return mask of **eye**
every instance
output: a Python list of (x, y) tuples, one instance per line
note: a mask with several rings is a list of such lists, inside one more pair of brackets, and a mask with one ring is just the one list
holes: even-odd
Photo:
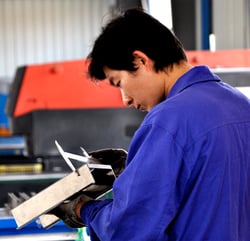
[(113, 81), (111, 82), (110, 82), (112, 86), (120, 88), (118, 87), (120, 87), (120, 82), (122, 81), (116, 81), (118, 82)]
[(120, 82), (120, 80), (116, 83), (115, 84), (116, 87), (120, 87), (121, 80)]
[(109, 78), (109, 81), (112, 86), (116, 87), (120, 87), (120, 83), (121, 81), (120, 80), (116, 82), (115, 82), (114, 78)]

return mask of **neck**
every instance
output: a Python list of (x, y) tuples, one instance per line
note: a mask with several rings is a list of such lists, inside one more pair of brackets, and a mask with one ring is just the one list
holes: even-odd
[(193, 66), (188, 63), (189, 62), (183, 61), (177, 64), (174, 64), (173, 67), (165, 69), (167, 70), (163, 72), (165, 73), (165, 96), (167, 96), (172, 88), (173, 86), (180, 77), (191, 69)]

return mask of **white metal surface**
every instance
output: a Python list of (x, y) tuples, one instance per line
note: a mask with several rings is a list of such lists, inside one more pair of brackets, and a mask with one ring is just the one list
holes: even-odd
[(72, 241), (76, 240), (77, 236), (77, 234), (75, 233), (53, 233), (51, 234), (32, 234), (20, 235), (16, 235), (0, 236), (0, 241), (61, 241), (72, 240)]
[(83, 58), (87, 55), (93, 40), (99, 32), (101, 27), (109, 13), (114, 0), (21, 0), (0, 0), (0, 7), (0, 77), (13, 77), (17, 66), (28, 64), (50, 62)]
[(81, 190), (94, 183), (95, 181), (87, 165), (84, 165), (78, 169), (79, 175), (77, 173), (73, 172), (56, 182), (21, 204), (15, 208), (10, 211), (14, 217), (18, 227), (18, 229), (21, 228), (36, 218), (52, 209), (77, 192)]
[(213, 32), (216, 38), (216, 49), (228, 49), (249, 48), (250, 46), (249, 40), (250, 32), (250, 25), (249, 21), (250, 11), (249, 13), (250, 7), (250, 0), (212, 0), (212, 4), (213, 8), (212, 7), (213, 14), (212, 12), (213, 20)]

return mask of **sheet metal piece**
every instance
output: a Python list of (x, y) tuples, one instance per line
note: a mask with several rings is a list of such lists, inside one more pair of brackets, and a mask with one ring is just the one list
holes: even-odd
[(74, 171), (56, 182), (29, 199), (18, 206), (11, 210), (11, 212), (14, 217), (18, 227), (17, 228), (19, 229), (40, 216), (45, 213), (52, 209), (76, 193), (94, 183), (95, 181), (88, 166), (83, 164), (78, 170), (80, 175), (77, 175)]

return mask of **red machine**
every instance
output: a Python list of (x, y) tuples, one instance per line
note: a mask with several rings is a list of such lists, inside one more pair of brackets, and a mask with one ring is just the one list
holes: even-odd
[(214, 52), (210, 51), (187, 51), (187, 55), (190, 63), (193, 65), (207, 65), (211, 68), (215, 69), (216, 68), (235, 68), (250, 67), (250, 49), (242, 49), (238, 50), (234, 49), (235, 50), (219, 50)]
[(77, 61), (72, 61), (38, 65), (31, 65), (18, 69), (16, 77), (15, 84), (20, 86), (13, 86), (9, 95), (16, 94), (18, 90), (18, 95), (16, 99), (13, 117), (17, 117), (23, 115), (32, 111), (45, 109), (49, 110), (56, 109), (70, 109), (93, 108), (109, 108), (116, 107), (114, 108), (124, 107), (121, 98), (119, 90), (111, 86), (106, 82), (101, 82), (95, 83), (88, 78), (87, 73), (87, 63), (83, 60), (75, 60)]
[(134, 132), (138, 127), (145, 114), (130, 108), (125, 108), (122, 102), (119, 90), (111, 86), (107, 81), (95, 83), (88, 78), (87, 73), (87, 62), (84, 60), (77, 60), (63, 62), (35, 65), (30, 65), (18, 68), (9, 95), (6, 108), (7, 115), (9, 116), (10, 128), (13, 134), (18, 135), (23, 135), (26, 137), (28, 154), (34, 156), (51, 156), (58, 154), (53, 140), (57, 139), (65, 148), (65, 150), (73, 152), (79, 152), (79, 146), (83, 146), (86, 150), (90, 151), (96, 149), (108, 147), (119, 147), (127, 149), (131, 138)]

